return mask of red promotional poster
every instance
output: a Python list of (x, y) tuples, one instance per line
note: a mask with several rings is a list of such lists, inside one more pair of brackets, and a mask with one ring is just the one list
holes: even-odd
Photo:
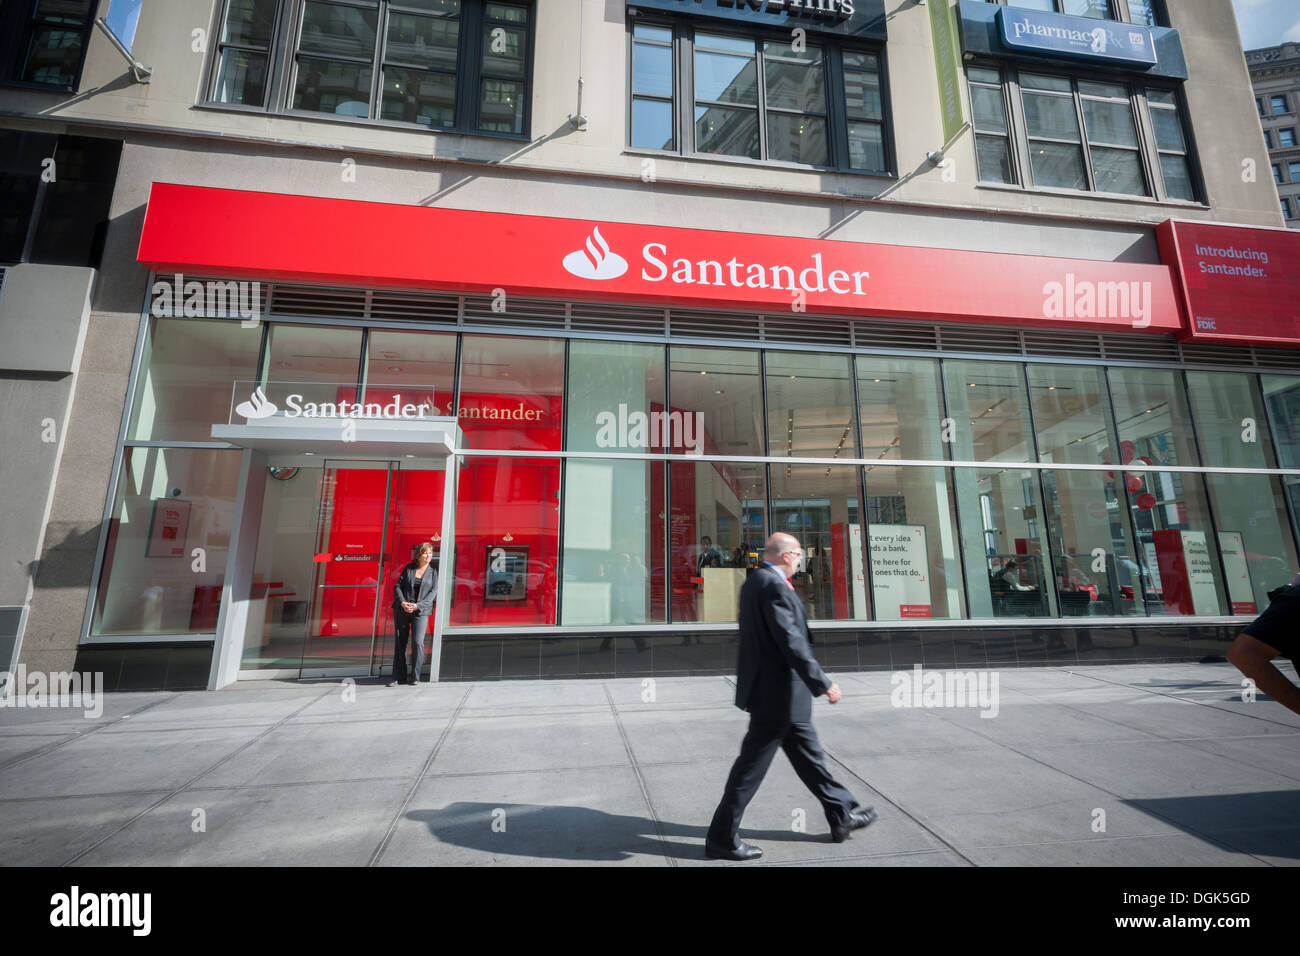
[(1233, 344), (1300, 345), (1300, 231), (1234, 226), (1169, 220), (1156, 229), (1163, 260), (1172, 266), (1186, 310), (1186, 327), (1179, 337), (1188, 340)]
[(499, 288), (515, 295), (775, 311), (883, 316), (1006, 325), (1156, 333), (1179, 331), (1183, 323), (1169, 266), (771, 235), (391, 204), (157, 183), (153, 184), (137, 259), (159, 273), (192, 273), (240, 278), (354, 284), (492, 294)]

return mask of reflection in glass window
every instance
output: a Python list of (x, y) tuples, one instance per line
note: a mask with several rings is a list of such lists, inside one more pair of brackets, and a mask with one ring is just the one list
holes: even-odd
[(1272, 439), (1268, 428), (1262, 399), (1254, 376), (1240, 373), (1188, 371), (1187, 379), (1200, 447), (1207, 463), (1223, 467), (1276, 468)]
[(1071, 82), (1068, 78), (1022, 73), (1020, 77), (1023, 106), (1027, 130), (1030, 157), (1035, 185), (1082, 190), (1089, 188), (1082, 157), (1082, 146)]
[(1008, 123), (1000, 73), (998, 69), (971, 66), (967, 71), (976, 140), (976, 146), (980, 180), (984, 182), (1011, 183), (1015, 182), (1011, 158)]
[(1113, 450), (1116, 446), (1108, 393), (1101, 369), (1096, 367), (1030, 364), (1027, 368), (1040, 461), (1053, 463), (1100, 464), (1113, 462)]
[(860, 412), (862, 455), (866, 458), (922, 460), (941, 460), (947, 457), (948, 444), (942, 441), (943, 417), (937, 362), (933, 360), (857, 355), (855, 361), (857, 371)]
[(768, 454), (785, 457), (856, 458), (856, 447), (854, 439), (853, 390), (848, 356), (800, 352), (789, 353), (769, 352), (765, 355), (768, 414)]
[(944, 468), (873, 465), (866, 467), (866, 513), (869, 531), (870, 578), (875, 620), (894, 620), (936, 618), (959, 618), (964, 615), (963, 584), (959, 560), (954, 504), (950, 476)]
[(573, 459), (566, 462), (564, 480), (565, 517), (561, 625), (662, 623), (666, 621), (665, 556), (665, 467), (662, 463)]
[(1125, 509), (1113, 473), (1091, 471), (1049, 470), (1042, 472), (1048, 528), (1053, 546), (1052, 563), (1061, 616), (1116, 615), (1144, 615), (1145, 599), (1150, 577), (1135, 551)]
[[(1264, 375), (1261, 379), (1277, 451), (1279, 467), (1291, 469), (1300, 469), (1300, 377), (1290, 376)], [(1291, 506), (1291, 515), (1296, 519), (1295, 532), (1300, 538), (1300, 475), (1284, 475), (1282, 479), (1286, 494)]]
[(1230, 605), (1232, 614), (1257, 615), (1269, 605), (1268, 591), (1290, 583), (1298, 566), (1292, 537), (1288, 532), (1282, 489), (1277, 477), (1268, 475), (1207, 474), (1206, 478), (1215, 513)]
[[(109, 523), (109, 532), (91, 627), (93, 635), (158, 635), (215, 632), (243, 455), (242, 451), (145, 447), (126, 447)], [(194, 571), (192, 550), (205, 549), (205, 571)]]
[(267, 397), (279, 406), (290, 393), (302, 396), (301, 402), (332, 403), (356, 401), (363, 331), (356, 329), (275, 324), (270, 328), (265, 382)]
[(455, 414), (452, 407), (456, 354), (456, 338), (454, 334), (426, 332), (405, 332), (371, 329), (368, 338), (365, 383), (365, 401), (389, 403), (400, 397), (400, 404), (427, 403), (432, 407), (426, 414), (446, 416)]
[(1013, 469), (957, 468), (954, 472), (970, 605), (970, 617), (1055, 617), (1057, 595), (1045, 549), (1043, 515), (1037, 478), (1034, 472)]
[(631, 146), (658, 149), (675, 149), (675, 137), (673, 120), (674, 64), (672, 28), (643, 22), (636, 22), (633, 28), (632, 63), (632, 115)]
[(218, 102), (261, 107), (265, 105), (269, 54), (278, 0), (230, 0), (223, 26), (217, 58), (217, 83), (213, 98)]
[(765, 518), (766, 496), (765, 465), (742, 462), (683, 462), (669, 464), (670, 497), (669, 534), (671, 617), (672, 622), (727, 622), (736, 620), (739, 592), (748, 571), (760, 558), (767, 531)]
[(577, 451), (662, 452), (666, 425), (670, 442), (675, 431), (685, 431), (681, 416), (674, 420), (665, 417), (664, 389), (665, 375), (665, 352), (663, 346), (617, 342), (573, 340), (570, 345), (568, 382), (567, 449)]
[(755, 41), (700, 33), (696, 35), (694, 57), (696, 145), (697, 152), (723, 154), (759, 158), (758, 94)]
[[(671, 450), (689, 454), (696, 442), (702, 442), (703, 454), (763, 456), (764, 452), (763, 432), (763, 406), (758, 351), (701, 347), (671, 346), (670, 351), (671, 368), (669, 394), (671, 413), (681, 413), (687, 442), (672, 442)], [(699, 423), (703, 423), (703, 433), (699, 436)]]
[(462, 340), (458, 418), (467, 447), (518, 450), (560, 450), (562, 429), (564, 369), (564, 340), (493, 335), (463, 335)]
[(791, 534), (800, 542), (803, 552), (799, 569), (792, 577), (792, 583), (809, 619), (824, 620), (867, 619), (869, 611), (863, 562), (863, 528), (860, 510), (859, 469), (853, 466), (787, 465), (773, 464), (771, 472), (772, 515), (773, 530)]
[(1147, 594), (1147, 614), (1152, 615), (1215, 615), (1225, 613), (1218, 546), (1214, 539), (1209, 513), (1199, 475), (1167, 472), (1123, 472), (1123, 479), (1127, 490), (1141, 561), (1150, 576), (1150, 589)]
[(551, 625), (555, 624), (561, 465), (559, 461), (512, 458), (469, 458), (463, 463), (458, 482), (453, 601), (449, 621), (457, 625)]
[(954, 457), (958, 460), (986, 461), (991, 460), (1027, 461), (1034, 458), (1022, 366), (1012, 363), (957, 361), (944, 361), (944, 374), (950, 412), (955, 424)]
[(1169, 370), (1122, 368), (1110, 368), (1109, 375), (1112, 396), (1119, 432), (1121, 457), (1117, 463), (1140, 461), (1145, 464), (1177, 464), (1194, 466), (1199, 464), (1187, 399), (1179, 373)]
[(884, 144), (884, 113), (881, 94), (880, 65), (878, 56), (857, 51), (845, 51), (842, 56), (844, 81), (850, 168), (885, 172), (888, 168)]
[(257, 365), (263, 327), (246, 328), (238, 321), (171, 318), (152, 318), (146, 336), (128, 432), (131, 439), (163, 441), (212, 441), (211, 426), (230, 422), (233, 406), (247, 397), (236, 392), (237, 381), (248, 387), (257, 377)]

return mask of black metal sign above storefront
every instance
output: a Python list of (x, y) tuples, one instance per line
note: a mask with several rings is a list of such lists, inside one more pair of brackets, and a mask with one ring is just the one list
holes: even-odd
[(641, 10), (673, 13), (755, 26), (774, 27), (787, 30), (801, 28), (811, 33), (831, 34), (884, 40), (886, 36), (886, 15), (883, 0), (628, 0), (627, 6), (630, 12)]

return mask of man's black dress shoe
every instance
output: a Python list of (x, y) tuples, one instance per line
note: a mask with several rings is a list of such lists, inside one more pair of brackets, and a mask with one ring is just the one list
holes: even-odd
[(706, 841), (705, 850), (707, 859), (724, 859), (738, 861), (756, 859), (762, 856), (763, 851), (757, 847), (740, 841), (737, 846), (730, 848), (718, 847)]
[(842, 824), (832, 827), (831, 837), (834, 842), (839, 843), (848, 838), (852, 831), (866, 827), (875, 821), (879, 815), (870, 807), (866, 809), (852, 812)]

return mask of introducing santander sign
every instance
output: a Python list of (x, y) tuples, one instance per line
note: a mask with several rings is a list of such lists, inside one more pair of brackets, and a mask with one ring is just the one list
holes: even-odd
[(787, 313), (827, 313), (1104, 330), (1177, 331), (1182, 325), (1170, 269), (1164, 266), (785, 236), (435, 208), (163, 184), (153, 184), (138, 259), (158, 271), (397, 288), (423, 288), (507, 296), (529, 296)]
[(1182, 338), (1207, 342), (1300, 345), (1300, 231), (1168, 220), (1156, 229), (1163, 259), (1175, 266), (1176, 277), (1185, 300), (1188, 320)]

